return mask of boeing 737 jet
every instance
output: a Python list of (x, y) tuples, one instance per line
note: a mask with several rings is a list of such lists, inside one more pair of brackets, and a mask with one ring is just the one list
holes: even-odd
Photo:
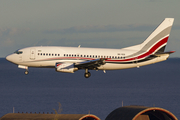
[(18, 65), (19, 69), (20, 68), (26, 69), (25, 74), (28, 74), (28, 67), (47, 67), (54, 68), (58, 72), (74, 73), (74, 72), (82, 69), (86, 71), (84, 75), (88, 79), (91, 75), (89, 70), (103, 70), (105, 73), (105, 70), (115, 70), (133, 68), (151, 64), (163, 61), (165, 61), (173, 51), (168, 52), (164, 52), (170, 33), (174, 20), (174, 18), (166, 18), (152, 33), (143, 43), (134, 46), (118, 49), (86, 48), (78, 46), (79, 47), (71, 47), (49, 46), (39, 46), (29, 47), (17, 50), (12, 54), (7, 56), (6, 59), (11, 62)]

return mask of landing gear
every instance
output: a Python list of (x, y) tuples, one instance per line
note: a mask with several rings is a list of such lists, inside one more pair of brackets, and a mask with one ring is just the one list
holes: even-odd
[(84, 74), (85, 78), (89, 78), (91, 75), (91, 73), (89, 72)]
[(27, 70), (24, 72), (26, 76), (29, 72), (28, 71), (28, 66), (18, 65), (18, 68), (21, 68)]
[(91, 73), (87, 71), (89, 70), (87, 69), (86, 68), (84, 76), (85, 78), (89, 78), (91, 75)]
[(27, 69), (25, 72), (25, 76), (26, 75), (29, 73)]

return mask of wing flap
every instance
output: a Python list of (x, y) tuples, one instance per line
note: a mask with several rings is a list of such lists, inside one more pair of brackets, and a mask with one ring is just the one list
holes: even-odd
[(97, 67), (101, 67), (100, 66), (105, 64), (105, 58), (99, 58), (101, 59), (90, 60), (78, 63), (75, 64), (75, 68), (76, 67), (79, 69), (97, 69)]

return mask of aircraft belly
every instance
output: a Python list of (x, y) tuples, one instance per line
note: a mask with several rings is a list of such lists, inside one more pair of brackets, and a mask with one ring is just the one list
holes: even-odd
[(124, 69), (136, 67), (136, 65), (134, 64), (118, 64), (114, 63), (116, 64), (110, 63), (105, 63), (107, 64), (103, 65), (104, 66), (97, 69), (104, 70), (113, 70)]
[(48, 61), (44, 62), (40, 61), (36, 61), (34, 62), (24, 62), (20, 65), (25, 65), (31, 67), (47, 67), (45, 66), (50, 67), (55, 67), (55, 63), (57, 62), (52, 61)]

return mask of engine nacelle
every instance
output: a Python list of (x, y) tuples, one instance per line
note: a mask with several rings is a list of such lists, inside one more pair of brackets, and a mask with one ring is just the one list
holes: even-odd
[(56, 62), (55, 68), (57, 72), (64, 72), (69, 73), (73, 73), (79, 69), (74, 67), (74, 63), (68, 63), (58, 62), (57, 64)]

